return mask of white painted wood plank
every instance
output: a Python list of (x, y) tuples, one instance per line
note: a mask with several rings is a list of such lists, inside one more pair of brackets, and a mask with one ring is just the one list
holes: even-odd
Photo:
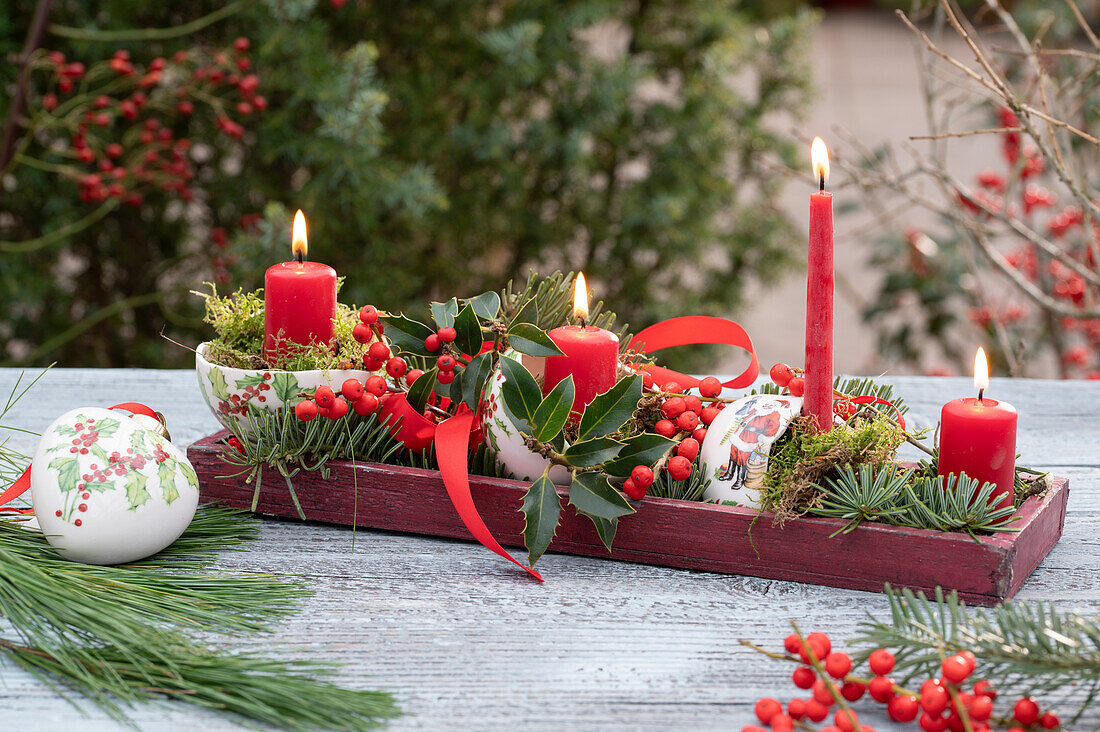
[[(824, 630), (838, 642), (853, 635), (866, 612), (883, 613), (882, 596), (793, 583), (704, 573), (553, 554), (539, 562), (548, 580), (543, 586), (530, 581), (474, 543), (360, 530), (352, 553), (350, 529), (268, 519), (251, 553), (225, 555), (220, 565), (241, 572), (269, 571), (304, 575), (318, 593), (271, 638), (245, 640), (268, 648), (272, 641), (297, 645), (308, 654), (346, 662), (345, 682), (367, 688), (387, 688), (398, 694), (407, 713), (392, 729), (606, 727), (736, 729), (750, 721), (752, 702), (761, 695), (793, 696), (788, 668), (736, 645), (740, 637), (778, 647), (792, 616), (807, 630)], [(989, 393), (1015, 403), (1021, 414), (1020, 444), (1023, 460), (1071, 477), (1071, 494), (1065, 536), (1021, 592), (1021, 598), (1057, 600), (1061, 605), (1100, 615), (1100, 425), (1100, 383), (995, 380)], [(165, 411), (177, 442), (183, 445), (216, 429), (189, 371), (54, 369), (4, 423), (39, 430), (68, 408), (138, 400)], [(123, 730), (98, 712), (85, 719), (33, 678), (5, 664), (0, 701), (10, 727), (28, 730)], [(966, 379), (896, 378), (915, 418), (931, 425), (944, 401), (970, 393)], [(238, 729), (219, 717), (175, 704), (136, 708), (134, 718), (143, 730)], [(0, 369), (0, 390), (8, 390), (18, 372)], [(896, 729), (869, 712), (864, 720), (882, 730)], [(33, 441), (17, 437), (14, 442), (29, 447)], [(1100, 717), (1081, 728), (1100, 727)]]

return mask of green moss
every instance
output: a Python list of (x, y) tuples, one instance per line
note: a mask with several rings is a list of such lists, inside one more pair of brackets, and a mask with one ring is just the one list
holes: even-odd
[(786, 434), (772, 447), (761, 499), (763, 508), (776, 514), (777, 522), (801, 515), (818, 504), (821, 494), (821, 486), (827, 477), (837, 476), (839, 468), (867, 463), (884, 464), (895, 460), (898, 447), (904, 440), (904, 431), (887, 415), (878, 415), (871, 419), (852, 420), (846, 425), (821, 434), (810, 431), (810, 421), (805, 417), (795, 418)]
[[(214, 285), (207, 283), (211, 292), (194, 292), (205, 300), (204, 322), (212, 326), (215, 336), (209, 343), (206, 358), (212, 363), (226, 367), (248, 369), (261, 369), (274, 368), (264, 357), (264, 301), (262, 290), (247, 293), (240, 289), (230, 295), (219, 296)], [(286, 343), (286, 356), (280, 367), (285, 370), (316, 370), (350, 368), (361, 365), (363, 355), (369, 344), (360, 344), (352, 337), (352, 330), (358, 321), (358, 308), (338, 303), (332, 340), (328, 345), (316, 344), (305, 346), (292, 343)]]

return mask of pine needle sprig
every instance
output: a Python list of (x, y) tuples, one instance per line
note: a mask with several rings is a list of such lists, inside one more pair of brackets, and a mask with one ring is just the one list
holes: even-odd
[[(903, 416), (908, 412), (908, 407), (903, 398), (899, 396), (892, 385), (878, 382), (871, 378), (863, 377), (852, 377), (846, 378), (838, 376), (834, 380), (834, 390), (850, 397), (863, 396), (873, 396), (891, 402)], [(892, 414), (893, 410), (885, 405), (866, 405)]]
[(1060, 691), (1079, 700), (1079, 714), (1100, 691), (1100, 622), (1071, 611), (1059, 611), (1053, 604), (1018, 602), (1009, 602), (991, 609), (968, 608), (952, 593), (946, 596), (938, 588), (932, 600), (908, 590), (896, 591), (886, 585), (891, 616), (882, 620), (871, 618), (862, 625), (857, 641), (868, 647), (863, 656), (879, 646), (894, 650), (896, 658), (895, 674), (903, 679), (900, 683), (938, 675), (943, 655), (966, 650), (973, 652), (978, 660), (975, 678), (996, 678), (998, 691), (1022, 695), (1037, 691), (1052, 693)]
[(839, 478), (827, 478), (820, 506), (811, 511), (812, 515), (847, 520), (847, 524), (833, 535), (852, 532), (864, 521), (891, 523), (903, 522), (910, 507), (904, 497), (906, 486), (912, 475), (912, 470), (900, 470), (897, 464), (880, 467), (865, 463), (858, 466), (858, 474), (849, 464), (839, 468)]
[(945, 531), (962, 531), (974, 536), (978, 532), (1010, 532), (1019, 530), (1007, 525), (1016, 520), (1014, 505), (998, 509), (991, 499), (995, 484), (987, 482), (982, 483), (965, 475), (951, 474), (947, 476), (925, 477), (918, 478), (907, 484), (906, 489), (911, 506), (909, 513), (920, 526)]
[(688, 478), (680, 481), (674, 480), (666, 469), (657, 471), (654, 482), (649, 489), (647, 495), (657, 497), (678, 499), (692, 501), (700, 501), (711, 482), (710, 478), (702, 468), (701, 464), (697, 458), (693, 463), (692, 470)]
[[(537, 316), (535, 325), (545, 331), (572, 323), (574, 284), (576, 273), (556, 271), (545, 277), (531, 270), (523, 287), (519, 289), (511, 279), (501, 292), (502, 316), (509, 321), (531, 300), (535, 299)], [(630, 340), (629, 326), (622, 324), (616, 332), (615, 324), (617, 317), (613, 312), (604, 310), (603, 300), (590, 304), (587, 323), (614, 332), (619, 337), (620, 349), (624, 351)]]

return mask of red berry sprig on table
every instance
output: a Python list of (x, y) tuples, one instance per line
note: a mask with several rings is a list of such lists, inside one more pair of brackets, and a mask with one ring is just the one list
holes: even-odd
[[(871, 699), (885, 706), (890, 720), (901, 723), (916, 722), (923, 732), (942, 732), (968, 729), (974, 732), (990, 732), (997, 693), (986, 679), (978, 680), (967, 692), (964, 687), (974, 672), (977, 660), (973, 653), (965, 650), (945, 657), (941, 664), (939, 677), (926, 679), (916, 693), (901, 687), (889, 675), (895, 668), (895, 656), (886, 649), (873, 650), (867, 661), (872, 678), (853, 675), (853, 662), (847, 654), (834, 650), (827, 634), (811, 633), (805, 636), (795, 631), (784, 639), (785, 655), (775, 654), (750, 646), (775, 658), (786, 658), (800, 664), (791, 675), (796, 688), (812, 691), (809, 699), (792, 698), (784, 710), (778, 699), (763, 698), (753, 707), (757, 719), (772, 730), (800, 728), (814, 731), (809, 722), (824, 722), (833, 711), (832, 725), (821, 728), (821, 732), (872, 732), (873, 728), (860, 722), (856, 712), (847, 704), (859, 700), (866, 692)], [(1012, 732), (1059, 728), (1060, 720), (1053, 712), (1043, 712), (1033, 699), (1025, 697), (1015, 702), (1009, 718), (995, 718)], [(764, 726), (746, 725), (741, 732), (768, 732)]]

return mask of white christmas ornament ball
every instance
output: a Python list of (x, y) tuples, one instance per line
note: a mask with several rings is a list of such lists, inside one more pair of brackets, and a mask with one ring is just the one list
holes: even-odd
[(68, 559), (91, 564), (118, 564), (143, 559), (171, 545), (190, 524), (198, 503), (198, 477), (186, 456), (166, 439), (123, 412), (94, 407), (74, 409), (58, 418), (43, 432), (32, 461), (30, 487), (35, 513), (41, 530), (53, 548)]

